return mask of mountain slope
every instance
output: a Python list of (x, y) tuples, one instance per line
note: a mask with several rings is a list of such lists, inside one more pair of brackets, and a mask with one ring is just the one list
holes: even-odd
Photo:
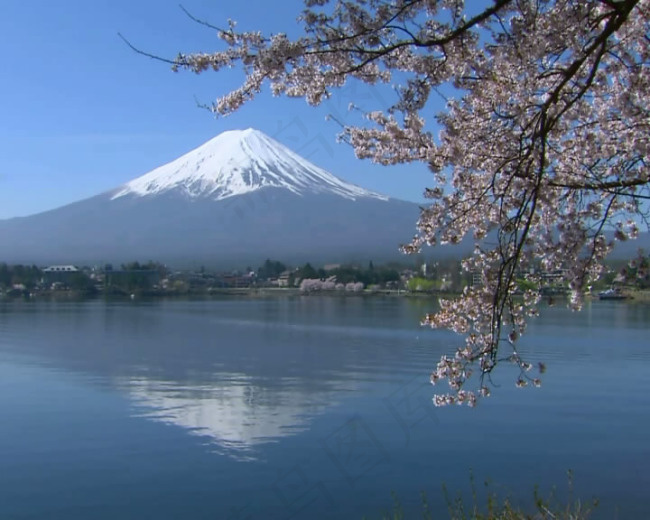
[(224, 133), (178, 159), (109, 192), (50, 211), (27, 217), (0, 221), (0, 261), (38, 263), (96, 263), (151, 259), (178, 264), (206, 264), (235, 267), (273, 257), (289, 262), (312, 261), (317, 262), (397, 258), (399, 244), (407, 242), (413, 233), (418, 215), (417, 204), (391, 199), (345, 182), (312, 164), (260, 132), (250, 129)]
[(283, 145), (259, 131), (250, 128), (242, 131), (237, 130), (224, 132), (191, 152), (128, 183), (111, 197), (115, 199), (129, 195), (152, 196), (171, 191), (179, 192), (191, 197), (206, 197), (217, 200), (248, 193), (263, 188), (272, 187), (283, 188), (300, 195), (310, 193), (330, 193), (354, 200), (360, 196), (385, 200), (388, 198), (345, 182), (299, 156)]

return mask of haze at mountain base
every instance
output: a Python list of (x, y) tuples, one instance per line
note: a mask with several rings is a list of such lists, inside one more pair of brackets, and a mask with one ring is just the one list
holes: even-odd
[(270, 257), (289, 262), (311, 261), (316, 262), (400, 259), (399, 245), (408, 242), (414, 234), (419, 211), (417, 204), (389, 198), (348, 183), (314, 165), (259, 131), (250, 129), (223, 133), (192, 151), (112, 191), (37, 215), (0, 221), (1, 261), (32, 263), (76, 262), (81, 263), (102, 263), (141, 259), (151, 259), (176, 264), (204, 264), (226, 267), (238, 267)]

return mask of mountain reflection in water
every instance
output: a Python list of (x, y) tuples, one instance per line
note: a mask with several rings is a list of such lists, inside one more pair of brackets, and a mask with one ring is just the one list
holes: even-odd
[(206, 384), (195, 384), (137, 378), (117, 380), (118, 386), (126, 390), (138, 408), (137, 416), (184, 428), (191, 434), (204, 437), (208, 443), (216, 447), (215, 451), (230, 455), (240, 460), (254, 457), (253, 448), (306, 430), (312, 418), (336, 403), (333, 391), (329, 399), (324, 391), (312, 395), (300, 389), (299, 380), (289, 379), (270, 382), (264, 386), (246, 374), (236, 373), (215, 374), (214, 383)]
[(318, 297), (111, 302), (0, 302), (0, 518), (23, 518), (124, 520), (189, 518), (196, 519), (378, 518), (392, 506), (391, 493), (396, 492), (408, 518), (421, 516), (420, 490), (426, 491), (434, 517), (445, 516), (446, 504), (440, 488), (443, 481), (452, 492), (467, 492), (469, 475), (490, 480), (520, 505), (530, 504), (535, 483), (545, 497), (554, 486), (564, 492), (568, 468), (575, 472), (575, 497), (601, 500), (593, 519), (647, 518), (650, 403), (648, 384), (650, 306), (594, 300), (579, 314), (558, 306), (544, 309), (522, 338), (521, 349), (530, 361), (547, 363), (541, 388), (515, 389), (517, 370), (505, 365), (494, 374), (494, 396), (473, 409), (462, 407), (434, 408), (428, 374), (442, 354), (452, 353), (460, 338), (448, 332), (419, 328), (419, 318), (434, 305), (432, 301), (374, 297)]

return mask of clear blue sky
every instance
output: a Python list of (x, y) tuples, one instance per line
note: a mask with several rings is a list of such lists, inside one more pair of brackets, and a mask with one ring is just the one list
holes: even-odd
[[(196, 103), (209, 103), (239, 83), (241, 73), (172, 73), (168, 66), (133, 53), (116, 35), (119, 31), (140, 48), (172, 59), (178, 52), (215, 50), (219, 44), (212, 31), (191, 21), (178, 7), (178, 0), (3, 0), (0, 4), (0, 47), (3, 51), (3, 69), (0, 90), (0, 219), (37, 213), (112, 189), (177, 157), (225, 130), (254, 127), (266, 132), (320, 166), (349, 181), (398, 198), (420, 201), (424, 187), (431, 184), (432, 178), (424, 165), (385, 168), (356, 158), (348, 145), (335, 143), (339, 126), (325, 118), (330, 113), (345, 121), (352, 116), (346, 111), (350, 100), (375, 109), (389, 105), (387, 91), (364, 85), (347, 87), (334, 98), (315, 110), (304, 101), (275, 98), (266, 93), (231, 117), (217, 118)], [(222, 26), (229, 17), (238, 21), (240, 28), (297, 34), (296, 18), (302, 8), (301, 0), (266, 1), (185, 0), (182, 4), (194, 15)]]

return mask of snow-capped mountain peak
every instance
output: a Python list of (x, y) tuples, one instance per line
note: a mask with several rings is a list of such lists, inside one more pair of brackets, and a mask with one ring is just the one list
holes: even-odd
[(112, 200), (129, 195), (142, 196), (157, 195), (173, 190), (193, 198), (202, 197), (218, 200), (247, 193), (267, 187), (283, 188), (300, 195), (307, 193), (334, 194), (348, 199), (369, 198), (386, 200), (386, 197), (346, 182), (311, 163), (277, 141), (257, 130), (250, 128), (245, 130), (226, 131), (179, 158), (125, 184), (112, 195)]

